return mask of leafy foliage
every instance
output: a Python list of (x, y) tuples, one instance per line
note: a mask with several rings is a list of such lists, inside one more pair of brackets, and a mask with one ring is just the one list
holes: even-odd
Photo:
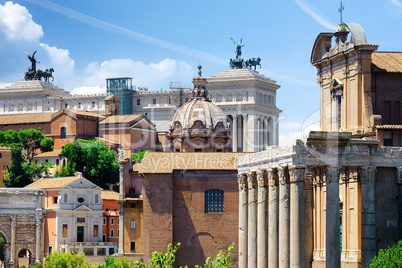
[(89, 267), (89, 265), (87, 261), (85, 261), (85, 256), (83, 253), (79, 253), (75, 254), (70, 252), (64, 253), (60, 253), (57, 251), (55, 251), (47, 255), (45, 263), (45, 267), (48, 268), (69, 268), (73, 267), (78, 268), (84, 268)]
[(49, 138), (44, 136), (39, 130), (33, 129), (22, 130), (17, 132), (13, 130), (0, 131), (0, 145), (12, 148), (20, 147), (25, 151), (25, 155), (28, 160), (32, 161), (35, 154), (35, 151), (39, 149), (43, 152), (49, 151), (53, 150), (54, 141)]
[(142, 162), (144, 155), (146, 152), (153, 151), (151, 150), (143, 150), (145, 151), (141, 151), (132, 155), (132, 160), (138, 163)]
[(388, 247), (388, 249), (380, 249), (376, 257), (372, 260), (370, 265), (368, 266), (371, 268), (383, 268), (381, 267), (393, 268), (402, 267), (402, 240), (400, 240), (396, 245), (395, 243), (392, 247)]
[(67, 167), (58, 174), (58, 175), (66, 173), (70, 176), (70, 172), (74, 173), (76, 171), (82, 172), (87, 179), (101, 187), (105, 188), (107, 187), (106, 183), (109, 182), (117, 171), (119, 166), (115, 157), (115, 151), (110, 151), (103, 141), (97, 141), (93, 140), (87, 141), (78, 141), (75, 137), (73, 143), (68, 144), (63, 148), (62, 153), (68, 160)]
[[(226, 257), (222, 250), (221, 249), (213, 261), (211, 257), (208, 257), (204, 265), (204, 268), (233, 268), (233, 266), (231, 263), (231, 250), (235, 247), (233, 242), (233, 244), (228, 248), (228, 252)], [(196, 265), (195, 268), (201, 268), (201, 266)]]
[[(152, 252), (152, 258), (150, 261), (150, 268), (163, 268), (174, 268), (175, 266), (175, 262), (176, 258), (175, 255), (181, 244), (180, 242), (173, 248), (172, 244), (169, 243), (166, 253), (160, 252), (154, 251), (156, 252)], [(139, 261), (135, 261), (135, 264), (142, 268), (147, 268), (147, 266), (143, 263)]]
[(8, 168), (4, 180), (4, 184), (8, 187), (23, 187), (31, 183), (35, 177), (41, 176), (42, 172), (48, 172), (48, 169), (51, 165), (51, 163), (44, 163), (38, 164), (29, 162), (22, 153), (21, 147), (11, 147), (11, 164)]

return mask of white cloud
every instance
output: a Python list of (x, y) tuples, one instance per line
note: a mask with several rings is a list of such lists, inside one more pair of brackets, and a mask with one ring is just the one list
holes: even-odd
[[(305, 125), (305, 126), (300, 123), (298, 123), (299, 127), (300, 127), (300, 131), (290, 132), (288, 132), (284, 134), (280, 134), (279, 137), (279, 145), (283, 146), (286, 145), (295, 145), (296, 140), (299, 139), (305, 141), (309, 135), (310, 131), (316, 131), (320, 130), (320, 126), (319, 122), (317, 122), (309, 125)], [(282, 128), (282, 124), (280, 124), (280, 128)], [(293, 124), (297, 125), (297, 122)]]
[(40, 39), (44, 34), (41, 26), (37, 24), (32, 20), (32, 16), (29, 12), (25, 7), (18, 4), (14, 4), (11, 2), (7, 2), (3, 5), (0, 5), (0, 31), (4, 32), (7, 40), (12, 41), (36, 41)]
[[(123, 77), (133, 77), (133, 84), (137, 86), (147, 87), (151, 90), (167, 89), (170, 81), (190, 81), (194, 75), (194, 71), (191, 65), (185, 62), (167, 58), (157, 63), (146, 64), (140, 61), (135, 61), (128, 58), (126, 59), (114, 59), (100, 63), (101, 64), (95, 62), (88, 64), (84, 72), (87, 75), (77, 80), (76, 86), (80, 86), (84, 85), (84, 87), (74, 89), (74, 93), (78, 91), (81, 94), (89, 94), (85, 91), (85, 87), (98, 87), (100, 88), (104, 86), (106, 78)], [(92, 89), (88, 89), (89, 93)]]
[(401, 2), (398, 0), (391, 0), (392, 3), (397, 6), (401, 8), (402, 8), (402, 2)]
[[(295, 1), (300, 8), (306, 13), (309, 15), (316, 21), (321, 25), (326, 28), (335, 31), (337, 28), (337, 26), (333, 24), (324, 18), (323, 18), (319, 15), (317, 13), (313, 7), (299, 0), (295, 0)], [(393, 1), (398, 1), (396, 0), (390, 0)]]
[(75, 64), (74, 60), (69, 56), (69, 51), (66, 49), (61, 49), (56, 47), (52, 47), (44, 43), (40, 43), (40, 45), (46, 52), (49, 58), (50, 66), (46, 66), (46, 68), (50, 68), (50, 67), (54, 68), (55, 72), (53, 76), (57, 78), (57, 84), (63, 84), (68, 85), (73, 83), (75, 81), (71, 81), (74, 74), (74, 70)]

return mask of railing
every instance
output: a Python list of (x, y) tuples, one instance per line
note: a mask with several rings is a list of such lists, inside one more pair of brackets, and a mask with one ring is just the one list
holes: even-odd
[(62, 248), (63, 247), (67, 246), (68, 247), (79, 247), (92, 246), (90, 247), (98, 246), (102, 246), (113, 247), (117, 246), (117, 243), (115, 242), (67, 242), (65, 243), (61, 243)]

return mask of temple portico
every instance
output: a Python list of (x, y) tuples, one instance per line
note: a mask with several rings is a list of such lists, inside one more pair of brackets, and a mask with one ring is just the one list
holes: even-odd
[[(396, 200), (384, 200), (384, 192), (399, 188), (398, 179), (400, 175), (399, 168), (402, 164), (402, 153), (399, 148), (385, 150), (379, 146), (378, 141), (372, 140), (352, 139), (350, 133), (320, 132), (311, 132), (306, 144), (299, 142), (296, 146), (280, 147), (271, 147), (271, 150), (239, 157), (239, 200), (240, 204), (239, 231), (239, 265), (247, 263), (246, 267), (366, 267), (379, 249), (393, 243), (388, 236), (389, 232), (402, 233), (399, 226), (384, 225), (383, 220), (398, 220), (398, 216), (391, 213), (379, 213), (378, 206), (384, 210), (391, 206), (400, 206), (401, 196), (397, 196)], [(247, 221), (242, 217), (248, 217)]]

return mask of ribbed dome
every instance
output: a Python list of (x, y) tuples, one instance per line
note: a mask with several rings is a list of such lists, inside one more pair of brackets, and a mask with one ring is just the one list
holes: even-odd
[[(189, 129), (193, 128), (195, 123), (198, 124), (197, 128), (207, 129), (214, 133), (217, 129), (223, 130), (227, 130), (226, 117), (218, 106), (208, 100), (197, 98), (193, 98), (182, 106), (176, 113), (173, 118), (171, 123), (171, 127), (175, 127), (179, 122), (181, 128), (185, 129)], [(204, 125), (202, 127), (199, 122), (200, 122)]]
[(229, 130), (226, 121), (226, 117), (220, 108), (208, 99), (208, 92), (206, 88), (207, 80), (201, 76), (201, 66), (198, 66), (199, 70), (197, 77), (193, 79), (194, 88), (192, 92), (193, 95), (191, 99), (178, 109), (171, 122), (168, 135), (165, 137), (171, 142), (170, 150), (178, 152), (224, 152), (229, 150), (230, 139)]

